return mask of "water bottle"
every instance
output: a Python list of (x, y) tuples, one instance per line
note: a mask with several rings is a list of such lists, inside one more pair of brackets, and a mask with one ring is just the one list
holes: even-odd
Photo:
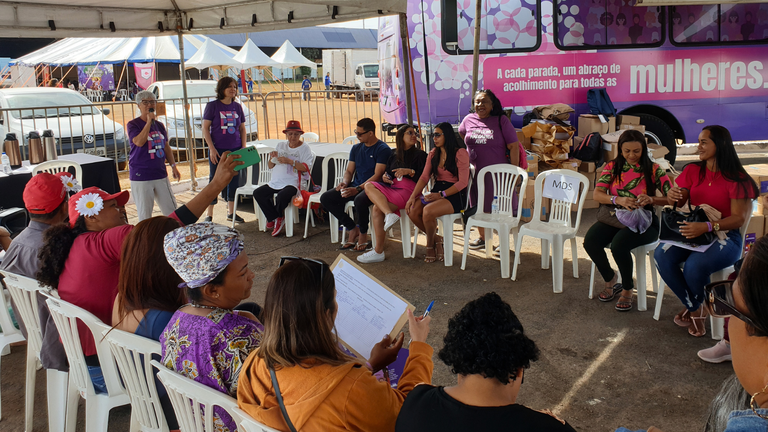
[(491, 208), (491, 213), (494, 214), (498, 214), (499, 212), (499, 206), (498, 197), (496, 196), (494, 196)]
[(12, 170), (9, 157), (7, 156), (5, 152), (3, 152), (1, 157), (0, 158), (0, 159), (2, 163), (2, 169), (3, 173), (10, 175), (12, 171)]

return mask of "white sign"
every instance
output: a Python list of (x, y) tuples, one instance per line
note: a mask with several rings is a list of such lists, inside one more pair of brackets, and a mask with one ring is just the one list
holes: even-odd
[(542, 196), (550, 199), (572, 203), (577, 203), (578, 199), (580, 179), (564, 175), (549, 175), (544, 179)]

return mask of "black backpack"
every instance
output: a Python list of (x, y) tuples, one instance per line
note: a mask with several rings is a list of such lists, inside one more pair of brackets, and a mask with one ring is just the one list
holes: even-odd
[(579, 145), (573, 148), (570, 157), (586, 162), (595, 162), (597, 166), (602, 165), (604, 158), (602, 145), (603, 141), (601, 135), (597, 133), (589, 133)]
[(616, 110), (605, 88), (588, 89), (587, 100), (591, 115), (592, 114), (598, 115), (602, 114), (606, 116), (616, 116)]

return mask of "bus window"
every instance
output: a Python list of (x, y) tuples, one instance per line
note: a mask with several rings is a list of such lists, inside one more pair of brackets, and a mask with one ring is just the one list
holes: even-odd
[(768, 4), (722, 4), (720, 7), (721, 26), (720, 31), (720, 42), (747, 41), (756, 41), (768, 39)]
[(670, 8), (670, 23), (672, 35), (672, 44), (677, 45), (721, 45), (743, 44), (768, 41), (768, 4), (720, 4), (722, 5), (690, 6), (678, 6)]
[(554, 26), (555, 42), (559, 49), (584, 49), (624, 47), (653, 47), (661, 45), (665, 36), (663, 22), (663, 7), (639, 7), (625, 6), (626, 2), (619, 0), (557, 0), (555, 11), (555, 20), (558, 24)]
[(719, 40), (719, 31), (717, 23), (718, 9), (718, 5), (691, 5), (689, 6), (678, 6), (670, 8), (670, 18), (672, 26), (672, 39), (674, 43), (712, 43)]
[[(519, 0), (519, 7), (511, 7), (509, 0), (484, 0), (482, 4), (480, 54), (516, 52), (528, 52), (536, 50), (541, 42), (540, 6), (541, 0)], [(452, 0), (442, 0), (442, 39), (443, 49), (449, 54), (472, 54), (474, 46), (475, 11), (476, 5), (475, 1)]]

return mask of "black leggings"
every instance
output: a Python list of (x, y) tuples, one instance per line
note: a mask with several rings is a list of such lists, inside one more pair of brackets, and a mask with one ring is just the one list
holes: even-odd
[(321, 195), (320, 200), (323, 207), (330, 213), (339, 220), (339, 224), (350, 230), (355, 229), (356, 223), (344, 210), (346, 203), (353, 201), (356, 215), (357, 223), (360, 227), (361, 233), (367, 233), (369, 220), (369, 207), (372, 203), (363, 190), (353, 197), (342, 197), (341, 192), (334, 189), (326, 192)]
[(584, 238), (584, 248), (594, 263), (606, 282), (612, 281), (615, 272), (611, 267), (605, 249), (608, 244), (621, 274), (623, 288), (627, 290), (634, 288), (633, 279), (633, 263), (631, 250), (639, 246), (651, 243), (658, 239), (659, 231), (659, 220), (654, 214), (651, 226), (642, 234), (636, 233), (627, 228), (619, 229), (598, 221), (589, 229)]
[[(283, 216), (285, 210), (292, 202), (297, 193), (297, 188), (293, 186), (287, 186), (282, 189), (274, 189), (267, 185), (263, 185), (255, 190), (253, 194), (254, 198), (265, 216), (267, 221), (274, 221), (279, 217)], [(275, 192), (278, 196), (273, 200)]]

